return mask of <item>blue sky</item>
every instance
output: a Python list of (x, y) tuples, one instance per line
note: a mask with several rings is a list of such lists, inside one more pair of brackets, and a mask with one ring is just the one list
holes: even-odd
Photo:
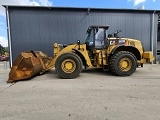
[(56, 6), (67, 6), (84, 7), (90, 7), (107, 8), (125, 8), (136, 9), (141, 6), (145, 6), (146, 9), (160, 9), (160, 0), (53, 0), (53, 4)]
[(100, 8), (115, 8), (132, 9), (136, 9), (142, 6), (144, 6), (145, 9), (156, 10), (160, 10), (160, 0), (0, 0), (0, 44), (3, 46), (8, 46), (7, 35), (6, 21), (5, 14), (5, 9), (1, 6), (4, 5), (26, 5), (43, 6), (55, 6), (72, 7), (83, 7)]

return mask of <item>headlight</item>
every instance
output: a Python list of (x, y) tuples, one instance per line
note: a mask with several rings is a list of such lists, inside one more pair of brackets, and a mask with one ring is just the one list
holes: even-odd
[(126, 40), (122, 39), (118, 39), (120, 40), (110, 40), (109, 44), (110, 42), (110, 45), (122, 45), (126, 44)]
[(122, 45), (120, 44), (125, 44), (126, 42), (126, 40), (120, 39), (118, 42), (118, 44)]

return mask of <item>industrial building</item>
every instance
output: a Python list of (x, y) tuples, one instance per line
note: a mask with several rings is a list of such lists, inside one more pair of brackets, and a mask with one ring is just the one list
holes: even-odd
[(144, 48), (144, 50), (148, 51), (152, 51), (156, 59), (154, 63), (160, 58), (157, 54), (157, 50), (160, 50), (160, 20), (159, 14), (160, 16), (160, 10), (151, 10), (129, 9), (121, 9), (87, 8), (60, 7), (51, 7), (29, 6), (9, 6), (5, 5), (6, 10), (7, 22), (8, 34), (10, 53), (10, 64), (12, 67), (12, 64), (18, 55), (23, 51), (31, 51), (29, 50), (38, 51), (42, 51), (50, 56), (53, 56), (53, 44), (56, 42), (63, 44), (68, 44), (75, 43), (79, 40), (81, 40), (81, 43), (84, 43), (86, 38), (86, 32), (87, 28), (91, 25), (109, 25), (110, 27), (108, 32), (112, 33), (116, 30), (123, 30), (118, 36), (132, 38), (142, 41)]

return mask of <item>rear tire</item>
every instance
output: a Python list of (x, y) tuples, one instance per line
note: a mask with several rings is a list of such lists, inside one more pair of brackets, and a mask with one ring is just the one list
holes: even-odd
[(121, 51), (117, 53), (115, 53), (112, 57), (111, 55), (110, 62), (110, 71), (114, 74), (120, 76), (128, 76), (132, 75), (135, 71), (137, 66), (137, 60), (135, 56), (135, 55), (130, 52), (126, 51)]
[(69, 52), (62, 54), (57, 58), (55, 65), (55, 69), (59, 76), (63, 78), (70, 79), (76, 78), (81, 72), (82, 70), (82, 66), (83, 66), (82, 62), (80, 58), (77, 54)]

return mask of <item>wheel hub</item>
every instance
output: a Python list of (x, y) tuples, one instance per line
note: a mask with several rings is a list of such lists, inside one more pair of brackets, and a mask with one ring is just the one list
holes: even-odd
[(74, 61), (71, 59), (67, 59), (63, 61), (61, 66), (63, 71), (67, 73), (71, 73), (76, 69), (76, 65), (75, 61)]
[(123, 71), (129, 71), (131, 69), (132, 65), (132, 61), (128, 58), (124, 58), (120, 60), (120, 69)]
[(71, 62), (66, 62), (65, 64), (65, 68), (69, 70), (70, 70), (74, 67), (73, 66)]

